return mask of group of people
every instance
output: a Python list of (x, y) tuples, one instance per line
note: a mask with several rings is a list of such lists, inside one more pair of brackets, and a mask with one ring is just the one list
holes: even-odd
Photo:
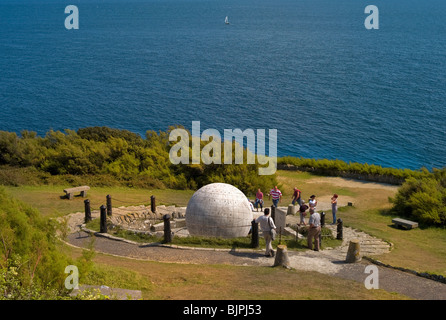
[[(311, 195), (308, 202), (308, 206), (302, 198), (302, 192), (295, 186), (292, 198), (292, 205), (299, 205), (300, 223), (297, 225), (307, 225), (305, 221), (307, 214), (307, 210), (309, 210), (308, 232), (307, 241), (308, 248), (316, 251), (320, 250), (319, 236), (321, 232), (321, 215), (316, 211), (317, 205), (317, 200), (315, 195)], [(274, 251), (272, 247), (271, 229), (276, 229), (273, 219), (269, 215), (269, 208), (265, 208), (264, 215), (256, 219), (256, 222), (260, 224), (266, 243), (266, 249), (265, 256), (274, 257)], [(269, 193), (268, 196), (273, 201), (273, 205), (277, 208), (278, 204), (282, 199), (282, 194), (276, 185)], [(263, 201), (263, 194), (260, 189), (257, 190), (254, 206), (257, 211), (259, 206), (263, 212), (264, 199)], [(338, 195), (334, 194), (331, 199), (331, 205), (333, 220), (332, 224), (336, 224), (336, 219)], [(314, 240), (314, 250), (313, 248), (313, 239)]]

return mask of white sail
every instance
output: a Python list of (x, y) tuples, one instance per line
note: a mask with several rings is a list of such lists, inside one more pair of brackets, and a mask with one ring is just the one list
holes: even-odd
[(225, 24), (229, 24), (228, 16), (226, 16), (225, 19)]

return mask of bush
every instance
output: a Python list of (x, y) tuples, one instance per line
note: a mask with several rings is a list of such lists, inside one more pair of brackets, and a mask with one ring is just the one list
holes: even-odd
[[(259, 164), (233, 164), (225, 165), (185, 164), (175, 165), (171, 163), (169, 156), (170, 147), (175, 143), (169, 141), (169, 131), (157, 133), (153, 131), (147, 131), (145, 139), (138, 135), (126, 130), (121, 130), (104, 127), (81, 128), (76, 132), (69, 129), (64, 132), (50, 130), (42, 139), (32, 132), (24, 131), (21, 137), (14, 133), (0, 131), (0, 165), (14, 170), (0, 170), (0, 182), (9, 185), (31, 184), (42, 183), (55, 183), (59, 181), (72, 181), (72, 184), (79, 184), (90, 177), (109, 177), (102, 183), (118, 183), (130, 186), (157, 187), (180, 189), (195, 189), (212, 182), (224, 182), (232, 184), (246, 193), (254, 193), (257, 188), (267, 189), (277, 184), (275, 175), (271, 176), (258, 176)], [(28, 176), (16, 168), (27, 168), (32, 174)]]
[[(53, 219), (42, 217), (38, 211), (27, 205), (9, 196), (4, 189), (0, 187), (0, 299), (15, 300), (54, 299), (71, 299), (65, 286), (65, 280), (67, 276), (64, 269), (69, 265), (77, 265), (80, 273), (81, 280), (85, 279), (93, 268), (92, 259), (94, 250), (84, 250), (80, 258), (73, 260), (66, 256), (61, 249), (62, 244), (58, 241), (57, 233), (59, 229), (63, 234), (62, 226)], [(73, 299), (82, 299), (81, 295)], [(94, 245), (92, 241), (90, 248)]]
[(3, 276), (0, 285), (2, 298), (23, 299), (32, 299), (45, 294), (48, 290), (63, 291), (65, 278), (64, 269), (71, 262), (60, 250), (56, 235), (57, 222), (44, 218), (34, 209), (8, 196), (4, 189), (0, 189), (0, 268)]
[(393, 204), (391, 212), (396, 215), (404, 216), (427, 225), (446, 226), (446, 167), (441, 170), (435, 169), (432, 174), (427, 175), (420, 179), (412, 178), (408, 178), (399, 189), (395, 197), (389, 199)]

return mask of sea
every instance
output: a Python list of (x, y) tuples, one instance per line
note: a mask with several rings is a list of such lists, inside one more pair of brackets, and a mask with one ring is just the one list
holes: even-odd
[[(166, 131), (170, 126), (181, 125), (190, 129), (193, 121), (199, 121), (201, 130), (215, 129), (223, 134), (224, 129), (277, 129), (277, 155), (321, 159), (334, 159), (399, 168), (443, 168), (446, 164), (446, 0), (129, 0), (0, 0), (0, 130), (20, 133), (24, 129), (43, 136), (50, 130), (76, 129), (92, 126), (104, 126), (129, 130), (144, 136), (147, 130)], [(74, 22), (74, 11), (64, 12), (70, 4), (77, 7), (78, 29), (67, 29), (64, 21)], [(374, 29), (366, 28), (366, 19), (374, 15)], [(369, 4), (378, 10), (366, 12)]]

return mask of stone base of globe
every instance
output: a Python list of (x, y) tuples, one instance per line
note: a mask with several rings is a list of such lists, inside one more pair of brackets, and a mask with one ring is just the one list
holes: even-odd
[(229, 238), (240, 237), (247, 236), (251, 227), (251, 223), (253, 216), (247, 197), (237, 188), (231, 185), (223, 183), (213, 183), (208, 185), (204, 186), (194, 193), (189, 202), (186, 209), (186, 226), (190, 235)]

